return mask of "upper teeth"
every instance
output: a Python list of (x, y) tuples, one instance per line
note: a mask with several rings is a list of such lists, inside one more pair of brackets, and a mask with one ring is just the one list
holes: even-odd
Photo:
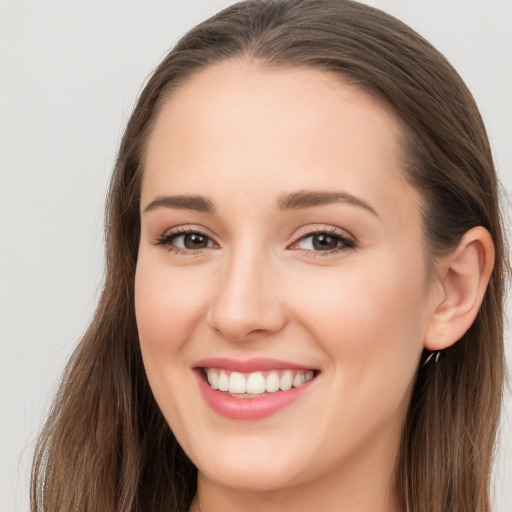
[(303, 370), (288, 370), (282, 371), (274, 370), (267, 372), (256, 372), (245, 374), (238, 372), (231, 372), (226, 370), (214, 368), (210, 368), (206, 370), (208, 382), (213, 389), (216, 389), (234, 394), (249, 394), (258, 395), (266, 392), (269, 393), (281, 390), (286, 391), (294, 387), (298, 387), (312, 379), (314, 375), (312, 370), (307, 371)]

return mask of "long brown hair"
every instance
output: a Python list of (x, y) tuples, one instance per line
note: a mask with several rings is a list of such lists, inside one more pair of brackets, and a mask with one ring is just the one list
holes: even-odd
[(139, 198), (146, 140), (160, 106), (176, 89), (201, 69), (234, 56), (255, 59), (269, 66), (308, 66), (334, 73), (388, 105), (404, 128), (407, 177), (426, 200), (423, 215), (426, 250), (432, 259), (453, 249), (467, 229), (480, 225), (490, 230), (496, 249), (495, 268), (480, 311), (474, 323), (460, 341), (444, 351), (438, 363), (420, 361), (397, 464), (396, 481), (403, 509), (412, 512), (473, 512), (490, 510), (489, 480), (500, 409), (504, 371), (503, 330), (504, 279), (507, 266), (498, 202), (498, 186), (486, 132), (473, 98), (457, 73), (437, 50), (406, 25), (379, 10), (348, 0), (249, 0), (226, 8), (185, 35), (157, 68), (141, 94), (124, 134), (110, 186), (106, 213), (107, 261), (104, 289), (95, 316), (68, 365), (50, 415), (37, 446), (32, 474), (32, 511), (88, 511), (187, 511), (196, 489), (196, 469), (179, 446), (153, 399), (143, 368), (134, 313), (134, 279), (139, 239)]

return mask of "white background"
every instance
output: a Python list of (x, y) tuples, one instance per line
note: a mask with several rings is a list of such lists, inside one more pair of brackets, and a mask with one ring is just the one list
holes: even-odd
[[(102, 220), (105, 191), (121, 133), (140, 88), (149, 73), (183, 32), (230, 2), (218, 0), (44, 0), (0, 0), (0, 343), (0, 512), (28, 511), (28, 477), (34, 441), (46, 413), (65, 361), (86, 327), (96, 303), (102, 278), (103, 258)], [(506, 188), (512, 190), (512, 0), (367, 0), (410, 24), (438, 47), (457, 68), (476, 97), (489, 130), (499, 173)], [(512, 512), (512, 473), (512, 401), (508, 392), (496, 474), (496, 512)], [(508, 335), (509, 361), (511, 340)]]

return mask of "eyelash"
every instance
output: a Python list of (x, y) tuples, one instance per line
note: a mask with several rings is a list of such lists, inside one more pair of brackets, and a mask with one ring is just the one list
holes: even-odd
[(317, 250), (305, 250), (306, 255), (315, 257), (320, 256), (326, 256), (333, 255), (346, 250), (356, 248), (356, 242), (355, 238), (342, 235), (335, 228), (326, 228), (322, 229), (314, 229), (310, 231), (300, 232), (296, 241), (291, 245), (295, 245), (305, 240), (310, 237), (321, 235), (325, 235), (330, 238), (334, 239), (338, 245), (335, 248), (323, 251)]
[[(299, 233), (297, 240), (291, 244), (292, 246), (313, 236), (324, 235), (335, 240), (338, 246), (332, 249), (323, 251), (317, 250), (305, 250), (305, 254), (312, 257), (333, 255), (348, 249), (352, 249), (356, 247), (356, 241), (354, 238), (341, 235), (339, 232), (332, 228), (325, 228)], [(206, 238), (210, 242), (211, 238), (200, 230), (192, 228), (183, 228), (181, 227), (170, 233), (159, 236), (153, 245), (165, 247), (169, 252), (173, 252), (180, 256), (197, 256), (203, 254), (204, 248), (198, 249), (186, 249), (174, 246), (173, 243), (177, 238), (189, 235), (198, 235)]]
[(188, 235), (199, 235), (206, 238), (210, 241), (211, 239), (209, 236), (197, 229), (191, 228), (184, 228), (180, 227), (173, 232), (161, 235), (153, 244), (157, 246), (162, 246), (168, 249), (169, 252), (173, 252), (180, 256), (197, 256), (202, 254), (203, 250), (181, 248), (173, 245), (173, 241), (177, 238)]

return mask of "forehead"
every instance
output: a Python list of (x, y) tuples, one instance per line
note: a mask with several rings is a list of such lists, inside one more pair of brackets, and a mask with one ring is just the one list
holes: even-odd
[(222, 195), (219, 183), (237, 187), (238, 192), (261, 191), (265, 198), (278, 195), (284, 191), (300, 188), (343, 188), (372, 200), (393, 202), (391, 195), (407, 193), (414, 201), (418, 199), (403, 177), (400, 125), (386, 107), (356, 86), (350, 85), (334, 74), (312, 68), (300, 67), (269, 67), (259, 62), (244, 60), (229, 60), (202, 70), (176, 91), (159, 110), (147, 147), (142, 193), (142, 203), (162, 193), (199, 193), (207, 195), (212, 191)]
[[(301, 137), (309, 130), (325, 128), (331, 132), (330, 140), (346, 136), (346, 127), (351, 130), (357, 129), (353, 121), (358, 118), (358, 125), (369, 133), (381, 130), (389, 135), (373, 142), (383, 146), (387, 143), (389, 149), (395, 152), (401, 128), (388, 107), (357, 86), (348, 84), (341, 76), (311, 67), (298, 67), (269, 66), (259, 61), (240, 59), (232, 59), (208, 67), (195, 74), (175, 91), (159, 110), (149, 144), (153, 150), (158, 151), (158, 142), (170, 135), (173, 127), (179, 127), (179, 133), (172, 133), (176, 140), (175, 149), (180, 145), (178, 141), (186, 138), (217, 135), (219, 144), (226, 135), (243, 137), (256, 132), (268, 134), (276, 142), (284, 142), (282, 135)], [(309, 137), (313, 138), (315, 134), (310, 130)], [(264, 142), (259, 136), (257, 142)], [(167, 143), (174, 142), (168, 138)]]

